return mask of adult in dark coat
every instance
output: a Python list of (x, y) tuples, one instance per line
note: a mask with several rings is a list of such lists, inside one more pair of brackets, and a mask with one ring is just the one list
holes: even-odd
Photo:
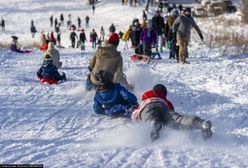
[(34, 38), (35, 34), (37, 31), (34, 25), (34, 23), (32, 19), (31, 22), (31, 26), (30, 30), (32, 35), (32, 38)]
[(142, 47), (140, 43), (140, 37), (142, 30), (141, 26), (138, 19), (134, 19), (133, 22), (133, 24), (131, 26), (131, 33), (130, 33), (132, 45), (135, 51), (135, 54), (139, 54), (139, 55), (143, 54), (143, 52)]
[(73, 30), (70, 35), (71, 45), (72, 43), (72, 48), (74, 48), (76, 43), (76, 37), (78, 40), (78, 37), (74, 30)]
[(3, 19), (2, 18), (1, 23), (2, 31), (5, 31), (5, 20)]
[(160, 11), (158, 10), (155, 15), (152, 19), (152, 24), (153, 28), (155, 28), (157, 32), (158, 38), (157, 37), (158, 42), (158, 45), (160, 49), (160, 52), (162, 52), (162, 46), (163, 36), (165, 28), (164, 18), (160, 15)]

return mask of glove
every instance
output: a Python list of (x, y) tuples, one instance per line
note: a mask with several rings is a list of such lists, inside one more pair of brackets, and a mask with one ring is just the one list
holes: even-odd
[(92, 70), (93, 69), (89, 66), (88, 65), (88, 69), (91, 73)]
[(199, 34), (201, 40), (202, 40), (203, 42), (204, 38), (202, 34)]

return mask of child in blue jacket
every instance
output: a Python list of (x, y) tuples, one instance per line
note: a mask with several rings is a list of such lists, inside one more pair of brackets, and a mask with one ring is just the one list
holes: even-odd
[(132, 112), (134, 108), (138, 105), (136, 96), (130, 92), (124, 87), (118, 83), (113, 83), (113, 75), (110, 71), (104, 70), (100, 70), (100, 71), (96, 73), (96, 78), (103, 84), (99, 86), (98, 86), (94, 99), (94, 103), (93, 108), (95, 113), (97, 114), (108, 115), (112, 117), (125, 117), (130, 118)]

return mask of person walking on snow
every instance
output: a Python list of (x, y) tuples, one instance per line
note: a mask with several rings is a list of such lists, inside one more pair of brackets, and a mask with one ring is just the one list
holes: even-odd
[(71, 45), (72, 43), (72, 48), (75, 48), (76, 40), (77, 38), (78, 40), (78, 37), (76, 33), (75, 32), (76, 28), (73, 24), (72, 27), (72, 31), (70, 35)]
[(146, 55), (150, 57), (151, 57), (152, 51), (151, 52), (152, 46), (152, 45), (156, 46), (157, 38), (157, 34), (155, 29), (153, 28), (152, 27), (152, 20), (148, 20), (147, 27), (143, 29), (141, 34), (140, 37), (141, 43), (143, 47), (144, 53)]
[(96, 34), (95, 30), (94, 28), (90, 34), (90, 40), (92, 43), (92, 48), (95, 49), (96, 49), (96, 48), (98, 37), (97, 32)]
[(85, 44), (87, 40), (84, 30), (85, 29), (82, 29), (80, 34), (79, 37), (79, 41), (78, 46), (82, 47), (81, 48), (81, 50), (85, 50)]
[(169, 58), (172, 59), (170, 58), (175, 58), (176, 55), (178, 55), (177, 43), (176, 38), (176, 34), (172, 32), (173, 30), (172, 31), (172, 26), (174, 22), (179, 15), (179, 13), (178, 9), (174, 8), (171, 12), (169, 17), (168, 18), (167, 23), (167, 27), (168, 29), (166, 37), (169, 43), (170, 54)]
[(156, 16), (152, 17), (152, 22), (153, 28), (155, 28), (157, 32), (157, 44), (159, 47), (161, 53), (163, 52), (162, 47), (163, 49), (163, 36), (165, 27), (164, 18), (160, 15), (160, 11), (158, 10), (157, 10), (155, 15)]
[(93, 14), (94, 16), (95, 10), (95, 5), (93, 3), (92, 8)]
[(134, 47), (135, 53), (135, 54), (142, 55), (143, 53), (142, 47), (140, 43), (140, 37), (142, 30), (141, 26), (138, 19), (134, 19), (133, 22), (133, 24), (131, 26), (131, 31), (130, 35), (132, 44), (133, 49)]
[(103, 26), (101, 26), (100, 33), (100, 40), (103, 41), (104, 41), (105, 33)]
[(64, 24), (64, 17), (62, 13), (60, 16), (60, 22), (63, 26)]
[(90, 20), (89, 16), (86, 16), (85, 21), (86, 28), (87, 27), (89, 27), (89, 20)]
[(109, 71), (105, 70), (101, 70), (97, 72), (95, 76), (97, 81), (99, 81), (100, 85), (97, 88), (94, 99), (93, 109), (96, 114), (106, 115), (112, 117), (125, 117), (130, 118), (133, 110), (138, 106), (137, 99), (137, 97), (120, 84), (118, 83), (113, 83), (114, 74)]
[(31, 26), (30, 30), (32, 35), (32, 38), (34, 38), (36, 32), (37, 32), (35, 27), (34, 24), (33, 20), (31, 20)]
[(116, 51), (119, 44), (119, 39), (118, 34), (114, 33), (109, 37), (109, 38), (106, 44), (106, 46), (100, 46), (93, 57), (90, 61), (88, 69), (89, 69), (90, 73), (86, 81), (86, 90), (90, 90), (95, 88), (97, 86), (101, 85), (101, 82), (97, 81), (96, 78), (96, 73), (100, 70), (107, 70), (113, 73), (114, 76), (113, 83), (119, 83), (129, 90), (132, 90), (133, 88), (132, 86), (128, 84), (125, 74), (123, 72), (123, 60), (120, 52)]
[(191, 32), (191, 27), (193, 27), (197, 32), (200, 37), (200, 38), (203, 42), (204, 39), (201, 31), (195, 22), (193, 18), (192, 16), (191, 18), (191, 8), (186, 8), (183, 12), (183, 14), (177, 18), (174, 22), (172, 26), (172, 29), (173, 33), (177, 33), (177, 39), (179, 46), (179, 63), (183, 64), (188, 63), (190, 62), (186, 61), (186, 56), (188, 53), (188, 46), (190, 38)]
[(78, 22), (78, 29), (82, 28), (81, 27), (81, 18), (79, 17), (77, 18)]
[(54, 26), (53, 25), (53, 15), (51, 15), (50, 20), (50, 27)]
[(167, 89), (163, 84), (158, 84), (153, 87), (153, 89), (148, 91), (143, 94), (142, 98), (142, 102), (138, 108), (132, 113), (132, 120), (141, 120), (147, 122), (151, 124), (152, 128), (150, 135), (151, 140), (153, 141), (159, 138), (160, 131), (164, 127), (169, 127), (175, 129), (194, 130), (199, 129), (202, 131), (202, 135), (205, 140), (212, 137), (212, 131), (211, 129), (212, 125), (210, 121), (204, 120), (196, 116), (189, 116), (180, 114), (175, 112), (173, 104), (167, 99)]
[(3, 19), (2, 18), (1, 23), (2, 31), (6, 32), (5, 31), (5, 20)]

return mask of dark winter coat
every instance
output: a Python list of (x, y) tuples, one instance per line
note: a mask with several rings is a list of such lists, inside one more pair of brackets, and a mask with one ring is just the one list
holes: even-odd
[(91, 40), (93, 41), (91, 42), (96, 42), (98, 38), (98, 36), (96, 32), (92, 32), (90, 35)]
[(164, 18), (160, 16), (154, 16), (152, 19), (152, 27), (156, 29), (158, 35), (162, 35), (164, 32), (165, 25), (164, 20)]
[(131, 39), (133, 45), (135, 46), (140, 43), (140, 37), (142, 30), (141, 26), (139, 25), (136, 26), (134, 25), (131, 26), (131, 31), (130, 35)]
[(150, 31), (148, 28), (144, 28), (141, 34), (140, 39), (142, 42), (142, 43), (147, 44), (151, 44), (149, 45), (156, 44), (157, 40), (157, 34), (155, 29), (153, 27)]
[(130, 108), (131, 107), (136, 105), (137, 103), (137, 97), (122, 86), (118, 83), (115, 83), (110, 89), (101, 91), (97, 91), (94, 98), (94, 103), (93, 108), (95, 113), (100, 114), (108, 114), (110, 115), (117, 112), (117, 113), (120, 112), (120, 113), (125, 112), (124, 107), (125, 106)]
[(31, 26), (31, 30), (30, 28), (31, 32), (32, 33), (36, 33), (37, 32), (35, 26)]
[(172, 26), (172, 29), (173, 33), (177, 32), (177, 34), (183, 38), (184, 39), (190, 40), (191, 28), (192, 27), (197, 31), (199, 35), (202, 34), (199, 28), (195, 22), (193, 18), (194, 17), (190, 17), (183, 15), (179, 17), (174, 21), (174, 22)]
[(86, 39), (87, 41), (85, 33), (83, 32), (81, 33), (80, 34), (79, 38), (81, 42), (85, 43)]
[(56, 66), (52, 63), (52, 60), (44, 60), (44, 61), (41, 67), (38, 71), (37, 74), (38, 78), (44, 78), (52, 80), (58, 81), (62, 79), (62, 77), (59, 73)]
[(73, 31), (74, 32), (71, 32), (70, 36), (70, 40), (75, 41), (76, 39), (77, 38), (78, 38), (77, 34)]

